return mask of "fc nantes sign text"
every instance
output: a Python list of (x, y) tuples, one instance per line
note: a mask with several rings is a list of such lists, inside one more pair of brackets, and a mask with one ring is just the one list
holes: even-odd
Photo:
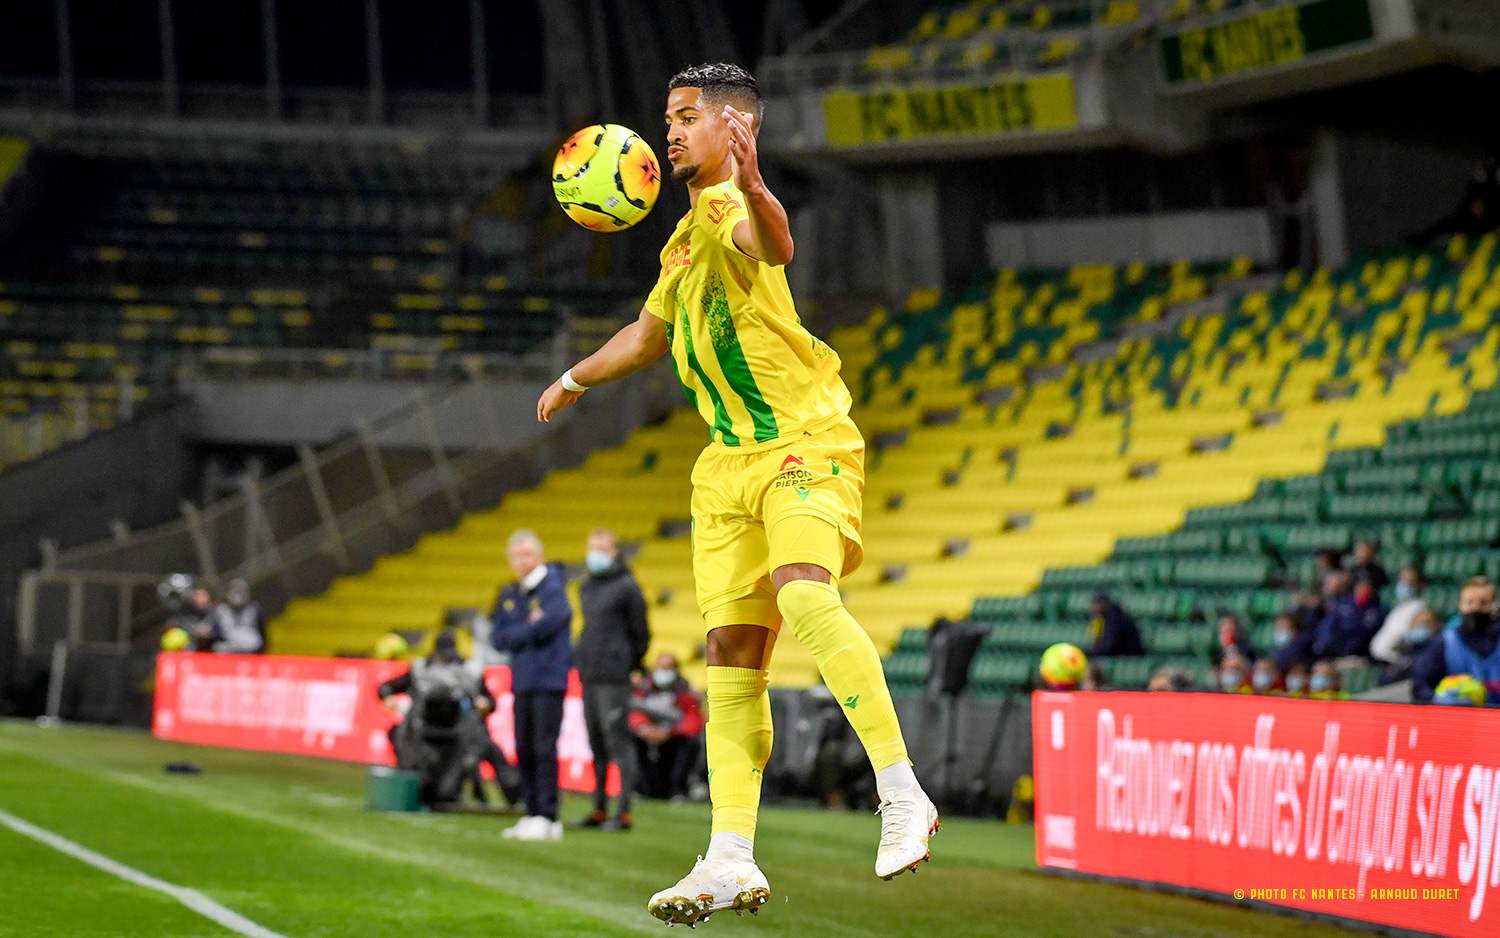
[(1205, 27), (1187, 29), (1160, 40), (1166, 79), (1171, 84), (1201, 83), (1298, 62), (1313, 54), (1369, 40), (1375, 36), (1367, 0), (1315, 0), (1307, 3), (1271, 9)]
[(994, 84), (912, 88), (882, 92), (830, 94), (823, 100), (828, 139), (832, 145), (845, 147), (968, 136), (986, 136), (1020, 132), (1071, 129), (1077, 125), (1074, 84), (1070, 74), (1063, 73)]

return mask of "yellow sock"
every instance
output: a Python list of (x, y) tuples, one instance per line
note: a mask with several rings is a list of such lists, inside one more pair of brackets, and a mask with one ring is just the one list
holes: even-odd
[(907, 760), (907, 751), (885, 679), (878, 652), (862, 626), (848, 613), (836, 588), (831, 585), (809, 580), (795, 580), (782, 587), (777, 597), (779, 610), (795, 636), (811, 651), (825, 682), (844, 708), (844, 714), (860, 738), (876, 771)]
[(764, 768), (770, 756), (773, 732), (769, 696), (767, 692), (769, 671), (710, 665), (707, 669), (707, 693), (709, 718), (704, 729), (712, 811), (712, 833), (735, 833), (754, 840)]

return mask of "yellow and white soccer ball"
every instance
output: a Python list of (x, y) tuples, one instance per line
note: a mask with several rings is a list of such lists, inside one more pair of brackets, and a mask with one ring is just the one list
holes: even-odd
[(1057, 643), (1046, 649), (1042, 656), (1039, 668), (1039, 673), (1045, 685), (1051, 690), (1070, 690), (1076, 688), (1082, 681), (1087, 671), (1088, 663), (1085, 653), (1076, 646), (1068, 643)]
[(656, 156), (644, 139), (628, 128), (615, 124), (590, 125), (574, 133), (559, 150), (553, 164), (553, 186), (555, 196), (566, 214), (577, 223), (592, 230), (607, 232), (618, 231), (636, 224), (650, 212), (660, 192), (661, 170)]

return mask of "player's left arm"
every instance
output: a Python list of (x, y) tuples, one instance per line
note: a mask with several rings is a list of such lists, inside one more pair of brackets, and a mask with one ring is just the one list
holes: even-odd
[(725, 104), (723, 113), (730, 135), (730, 149), (735, 160), (734, 183), (744, 197), (748, 218), (734, 226), (733, 235), (734, 244), (746, 254), (772, 266), (781, 266), (793, 260), (794, 246), (786, 211), (779, 201), (769, 190), (759, 172), (757, 143), (751, 116)]

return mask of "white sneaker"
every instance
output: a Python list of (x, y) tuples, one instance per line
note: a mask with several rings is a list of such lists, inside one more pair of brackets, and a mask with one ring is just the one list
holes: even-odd
[(648, 911), (655, 917), (669, 924), (687, 924), (691, 926), (708, 921), (710, 914), (721, 909), (732, 909), (741, 916), (746, 910), (754, 915), (769, 897), (768, 881), (754, 862), (736, 863), (725, 860), (710, 860), (700, 856), (691, 871), (675, 885), (652, 896), (648, 904)]
[(878, 812), (882, 818), (881, 835), (875, 867), (876, 875), (885, 881), (908, 870), (915, 872), (920, 862), (930, 859), (929, 837), (938, 831), (940, 825), (938, 811), (919, 785), (902, 791), (893, 792), (891, 797), (883, 799)]
[(562, 837), (562, 823), (540, 816), (527, 816), (518, 821), (516, 825), (502, 832), (502, 836), (521, 841), (536, 842), (559, 841)]

